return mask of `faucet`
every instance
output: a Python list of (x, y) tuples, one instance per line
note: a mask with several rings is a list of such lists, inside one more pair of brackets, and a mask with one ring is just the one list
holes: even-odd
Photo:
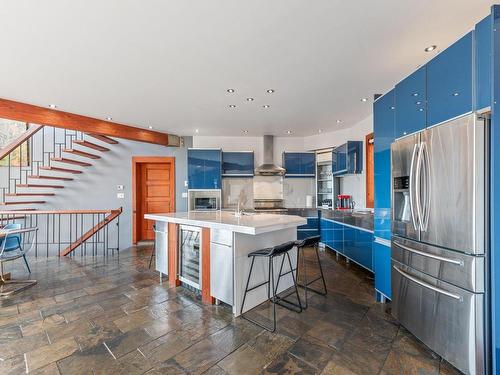
[(237, 209), (235, 211), (235, 217), (240, 218), (243, 214), (243, 210), (240, 209), (240, 202), (238, 201)]

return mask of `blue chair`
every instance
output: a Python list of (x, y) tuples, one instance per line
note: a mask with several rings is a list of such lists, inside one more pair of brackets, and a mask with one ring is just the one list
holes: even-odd
[[(4, 249), (5, 252), (15, 251), (21, 248), (21, 234), (13, 234), (7, 237), (5, 241), (6, 241)], [(3, 230), (17, 230), (21, 229), (21, 224), (15, 223), (4, 225)], [(29, 273), (31, 273), (31, 271), (28, 263), (25, 254), (22, 255)], [(1, 248), (3, 240), (0, 238), (0, 248)]]
[[(0, 238), (0, 297), (4, 297), (28, 288), (36, 284), (36, 280), (6, 280), (4, 277), (4, 263), (8, 261), (12, 261), (19, 258), (23, 258), (29, 273), (31, 273), (31, 271), (26, 258), (26, 253), (34, 247), (35, 237), (38, 227), (22, 229), (21, 224), (13, 223), (5, 226), (1, 229)], [(5, 292), (5, 285), (22, 284), (21, 286)]]

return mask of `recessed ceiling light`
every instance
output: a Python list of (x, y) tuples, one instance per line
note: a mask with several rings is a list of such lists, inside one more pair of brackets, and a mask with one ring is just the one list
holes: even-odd
[(362, 103), (363, 102), (367, 102), (368, 100), (368, 98), (361, 98)]
[(270, 105), (266, 105), (268, 104), (261, 106), (264, 108), (270, 108)]
[(248, 134), (248, 130), (243, 130), (244, 135), (245, 134)]
[(252, 101), (255, 99), (251, 97), (249, 97), (245, 99), (248, 101)]
[(343, 121), (339, 119), (335, 121), (337, 122), (337, 124), (343, 123), (341, 122)]
[(153, 129), (153, 126), (149, 125), (148, 128), (149, 129)]
[(49, 108), (54, 109), (58, 107), (54, 104), (49, 104)]
[(227, 89), (227, 92), (231, 94), (234, 92), (234, 89)]
[(425, 52), (429, 52), (434, 51), (437, 47), (436, 45), (433, 45), (429, 46), (425, 48)]
[(273, 89), (269, 89), (268, 88), (267, 93), (271, 93), (270, 94), (275, 92), (275, 90)]
[(237, 106), (233, 104), (231, 104), (230, 103), (229, 108), (234, 108)]
[(322, 133), (322, 129), (318, 129), (318, 133)]
[(199, 133), (199, 129), (195, 129), (195, 133)]
[(107, 122), (108, 121), (111, 121), (112, 119), (112, 117), (108, 117), (110, 116), (106, 117)]
[(286, 133), (288, 134), (292, 134), (292, 131), (291, 130), (287, 130)]

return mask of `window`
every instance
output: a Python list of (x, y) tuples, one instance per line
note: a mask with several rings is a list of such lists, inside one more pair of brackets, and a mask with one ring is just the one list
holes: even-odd
[(374, 136), (372, 132), (366, 136), (365, 140), (366, 156), (366, 208), (374, 208)]
[[(2, 149), (21, 136), (29, 128), (27, 123), (0, 118), (0, 150)], [(10, 158), (11, 166), (27, 166), (29, 162), (29, 146), (27, 146), (27, 143), (23, 143), (22, 151), (21, 148), (16, 149), (10, 154)], [(0, 166), (7, 166), (9, 161), (7, 156), (6, 158), (0, 160)]]

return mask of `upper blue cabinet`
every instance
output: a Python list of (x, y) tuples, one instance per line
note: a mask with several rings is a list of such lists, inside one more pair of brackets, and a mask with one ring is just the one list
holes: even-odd
[(395, 136), (397, 138), (425, 129), (426, 125), (426, 66), (420, 68), (408, 77), (396, 85), (395, 90), (396, 121)]
[(254, 174), (254, 155), (253, 151), (243, 151), (239, 152), (222, 152), (222, 176), (231, 177), (252, 177)]
[(363, 141), (348, 141), (348, 142), (333, 149), (332, 154), (332, 172), (333, 176), (339, 176), (349, 174), (357, 174), (362, 173), (363, 157)]
[(471, 111), (473, 106), (472, 92), (473, 70), (473, 32), (470, 32), (437, 56), (427, 64), (427, 125), (430, 126), (442, 122)]
[(490, 15), (477, 24), (475, 28), (475, 42), (476, 74), (476, 95), (475, 108), (476, 110), (485, 108), (491, 106), (491, 84), (492, 34), (492, 20)]
[(221, 189), (221, 167), (222, 161), (221, 159), (222, 153), (220, 149), (188, 149), (188, 189)]
[(314, 152), (283, 152), (283, 166), (286, 170), (285, 177), (315, 177), (315, 172), (316, 160)]

